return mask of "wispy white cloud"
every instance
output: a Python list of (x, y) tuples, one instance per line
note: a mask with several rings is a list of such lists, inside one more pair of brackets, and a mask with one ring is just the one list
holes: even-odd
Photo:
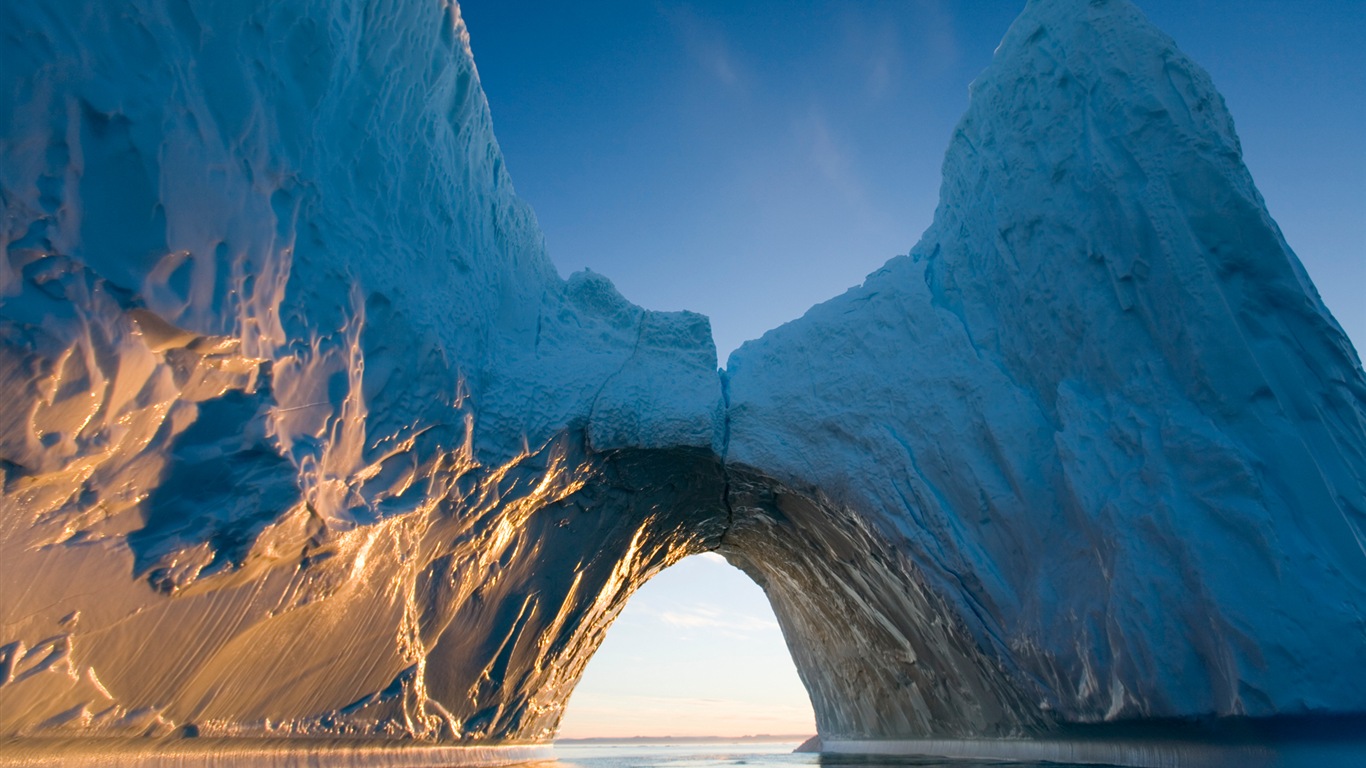
[(718, 630), (724, 633), (739, 634), (779, 629), (777, 623), (773, 620), (721, 611), (711, 607), (702, 605), (694, 605), (673, 609), (660, 611), (654, 614), (657, 619), (674, 627)]
[(728, 41), (719, 28), (697, 13), (691, 6), (685, 4), (673, 6), (657, 6), (678, 35), (689, 57), (705, 72), (728, 88), (738, 89), (743, 87), (743, 72), (737, 63)]
[(840, 19), (840, 55), (863, 73), (863, 93), (872, 100), (896, 97), (899, 89), (915, 79), (948, 71), (959, 62), (960, 50), (953, 8), (943, 0), (907, 0), (895, 6), (849, 7)]
[(894, 49), (874, 51), (869, 62), (867, 82), (867, 92), (873, 99), (878, 99), (887, 95), (893, 80), (893, 69), (899, 57)]
[(905, 66), (901, 43), (899, 26), (890, 19), (881, 18), (850, 25), (851, 32), (846, 37), (846, 42), (854, 56), (863, 59), (865, 73), (865, 93), (870, 99), (878, 100), (891, 95)]
[(929, 63), (931, 71), (938, 72), (946, 70), (957, 64), (961, 54), (954, 16), (949, 6), (942, 0), (921, 0), (920, 5), (919, 44), (924, 55), (924, 60)]
[(868, 208), (868, 196), (866, 185), (855, 170), (850, 151), (834, 131), (824, 111), (813, 107), (805, 116), (796, 120), (795, 127), (800, 142), (805, 146), (812, 164), (835, 192), (852, 208), (863, 211)]

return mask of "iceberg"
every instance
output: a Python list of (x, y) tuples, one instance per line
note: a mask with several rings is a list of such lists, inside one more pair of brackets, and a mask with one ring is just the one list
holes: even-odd
[[(154, 0), (121, 6), (4, 4), (2, 139), (5, 266), (0, 276), (3, 503), (0, 734), (14, 736), (197, 734), (204, 737), (362, 734), (471, 740), (547, 737), (573, 680), (631, 584), (708, 540), (706, 525), (687, 526), (688, 543), (649, 545), (642, 517), (606, 504), (646, 505), (649, 487), (674, 481), (676, 504), (700, 493), (699, 518), (720, 515), (722, 480), (712, 453), (724, 415), (708, 321), (696, 314), (647, 312), (626, 302), (601, 275), (556, 276), (531, 212), (514, 194), (498, 151), (457, 6), (425, 0), (382, 5), (313, 3), (194, 4)], [(683, 479), (636, 479), (651, 450), (673, 457)]]
[(1366, 692), (1347, 671), (1366, 669), (1366, 377), (1356, 354), (1270, 217), (1243, 163), (1232, 121), (1210, 79), (1126, 0), (1030, 0), (979, 80), (945, 157), (941, 205), (920, 243), (853, 289), (737, 350), (720, 372), (706, 317), (637, 308), (599, 274), (556, 275), (531, 210), (516, 197), (499, 152), (458, 7), (450, 1), (206, 3), (148, 0), (109, 5), (60, 0), (0, 6), (0, 200), (0, 394), (0, 739), (20, 756), (87, 743), (183, 754), (195, 742), (250, 756), (340, 744), (525, 745), (549, 741), (583, 667), (636, 586), (686, 555), (716, 550), (766, 589), (814, 706), (823, 744), (1039, 736), (1088, 725), (1366, 713)]
[[(947, 150), (940, 206), (922, 241), (857, 287), (735, 351), (729, 362), (729, 463), (750, 466), (857, 513), (914, 564), (918, 575), (986, 657), (1000, 662), (1033, 713), (1064, 722), (1363, 711), (1366, 701), (1348, 670), (1365, 669), (1366, 384), (1358, 357), (1272, 221), (1244, 165), (1231, 119), (1209, 78), (1128, 2), (1033, 1), (1010, 28), (989, 67), (973, 85), (971, 103)], [(831, 713), (817, 722), (847, 721), (845, 736), (912, 735), (922, 729)], [(938, 685), (981, 701), (975, 688), (928, 671), (916, 690)], [(786, 634), (794, 648), (827, 642), (801, 618)], [(842, 687), (846, 702), (866, 683), (854, 668), (823, 685)], [(895, 646), (926, 634), (907, 626), (875, 658), (895, 659)], [(815, 660), (799, 666), (809, 678), (836, 674)], [(799, 588), (773, 602), (819, 600)], [(896, 680), (897, 663), (871, 677)], [(882, 702), (916, 699), (891, 693)]]

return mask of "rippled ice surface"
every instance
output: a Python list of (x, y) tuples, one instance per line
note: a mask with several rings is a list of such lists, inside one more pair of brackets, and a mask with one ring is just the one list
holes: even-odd
[(968, 760), (948, 760), (940, 758), (870, 758), (791, 753), (797, 743), (718, 743), (655, 745), (641, 744), (557, 744), (555, 748), (559, 762), (538, 764), (534, 768), (719, 768), (726, 766), (845, 766), (849, 768), (915, 767), (972, 768), (1007, 765), (1017, 768), (1069, 768), (1064, 764), (1055, 763), (1007, 762)]

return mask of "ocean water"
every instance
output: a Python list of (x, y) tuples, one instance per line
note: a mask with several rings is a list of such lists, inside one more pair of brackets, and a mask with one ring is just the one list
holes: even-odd
[[(652, 744), (632, 743), (555, 744), (556, 761), (536, 763), (522, 768), (720, 768), (734, 766), (755, 766), (761, 768), (782, 768), (800, 766), (840, 766), (848, 768), (985, 768), (989, 766), (1011, 766), (1015, 768), (1094, 768), (1111, 764), (1091, 758), (1085, 764), (1024, 759), (1006, 760), (897, 756), (873, 756), (794, 754), (798, 742), (740, 742)], [(1114, 742), (1122, 765), (1162, 766), (1166, 768), (1366, 768), (1366, 732), (1332, 738), (1300, 739), (1252, 745), (1192, 741), (1159, 743)]]
[(727, 768), (735, 766), (770, 768), (801, 766), (845, 766), (849, 768), (907, 768), (980, 768), (1009, 765), (1015, 768), (1068, 768), (1067, 764), (1010, 761), (953, 760), (917, 757), (869, 757), (793, 754), (798, 742), (740, 742), (729, 743), (636, 744), (632, 743), (600, 744), (558, 744), (554, 747), (559, 761), (535, 764), (535, 768)]

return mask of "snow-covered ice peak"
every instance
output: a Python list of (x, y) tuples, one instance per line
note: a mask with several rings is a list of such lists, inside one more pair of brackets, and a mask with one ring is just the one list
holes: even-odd
[(641, 310), (597, 274), (555, 275), (531, 212), (511, 190), (457, 8), (446, 2), (129, 0), (119, 4), (0, 3), (0, 397), (0, 737), (121, 735), (527, 741), (548, 739), (584, 666), (631, 592), (658, 570), (693, 552), (719, 550), (765, 587), (830, 740), (1032, 733), (1059, 724), (1166, 717), (1366, 711), (1366, 694), (1344, 670), (1365, 669), (1366, 382), (1355, 354), (1282, 238), (1244, 168), (1230, 117), (1208, 78), (1126, 0), (1031, 0), (979, 80), (946, 156), (941, 204), (921, 243), (854, 289), (736, 351), (720, 378), (706, 317)]
[(860, 286), (736, 351), (729, 360), (730, 462), (747, 464), (869, 514), (918, 563), (933, 586), (1049, 712), (1073, 720), (1366, 709), (1364, 694), (1341, 670), (1366, 668), (1361, 619), (1366, 593), (1366, 387), (1358, 358), (1273, 223), (1243, 163), (1232, 121), (1208, 77), (1125, 0), (1034, 0), (1011, 27), (990, 66), (973, 84), (971, 104), (947, 151), (940, 204), (933, 224), (909, 255), (894, 259)]

